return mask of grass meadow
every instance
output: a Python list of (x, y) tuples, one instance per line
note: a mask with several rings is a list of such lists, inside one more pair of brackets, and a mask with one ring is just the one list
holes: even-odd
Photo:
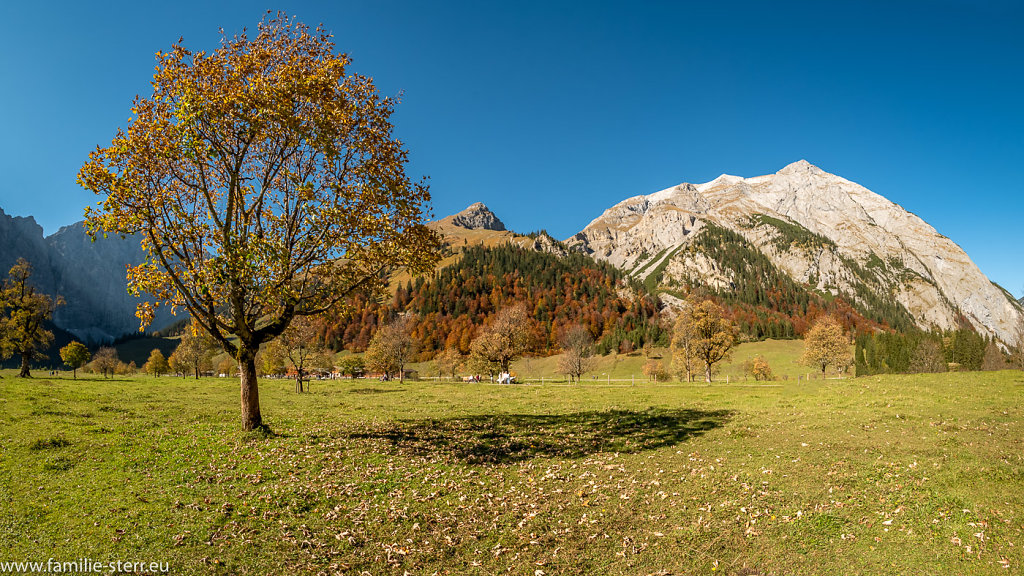
[(528, 576), (614, 574), (1024, 574), (1024, 376), (1021, 372), (960, 373), (799, 382), (604, 386), (389, 383), (361, 380), (312, 383), (310, 393), (298, 395), (289, 381), (262, 380), (259, 394), (270, 434), (239, 431), (238, 383), (232, 379), (185, 380), (172, 377), (17, 379), (7, 370), (0, 381), (0, 561), (92, 558), (169, 563), (172, 574), (523, 574)]

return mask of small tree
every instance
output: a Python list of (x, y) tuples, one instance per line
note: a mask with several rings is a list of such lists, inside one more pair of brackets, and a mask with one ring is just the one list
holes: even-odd
[(93, 359), (92, 364), (94, 370), (101, 373), (108, 378), (116, 373), (121, 362), (115, 349), (111, 347), (101, 347), (97, 352)]
[(731, 350), (735, 343), (736, 333), (736, 328), (730, 321), (724, 318), (722, 308), (709, 299), (698, 302), (690, 302), (682, 313), (691, 333), (689, 345), (695, 358), (703, 365), (706, 382), (711, 383), (712, 369), (715, 364), (729, 357)]
[(678, 377), (692, 383), (694, 369), (699, 362), (694, 345), (695, 336), (692, 317), (685, 309), (678, 317), (674, 326), (670, 348), (671, 358), (671, 364)]
[(170, 367), (170, 371), (177, 375), (181, 375), (183, 379), (186, 378), (192, 369), (192, 367), (188, 362), (184, 361), (182, 357), (179, 353), (181, 346), (181, 345), (166, 359)]
[(361, 356), (353, 355), (342, 357), (339, 363), (339, 370), (342, 374), (354, 379), (364, 374), (365, 370), (364, 360)]
[(512, 362), (528, 350), (532, 342), (531, 322), (522, 303), (502, 308), (489, 325), (485, 325), (480, 334), (471, 344), (471, 354), (477, 366), (493, 366), (501, 372), (508, 373)]
[(18, 377), (29, 378), (31, 361), (47, 359), (43, 352), (53, 341), (53, 333), (45, 328), (44, 323), (51, 319), (56, 308), (64, 303), (61, 297), (52, 298), (48, 295), (37, 293), (35, 287), (28, 282), (32, 274), (32, 266), (21, 257), (10, 270), (9, 279), (4, 282), (0, 295), (0, 359), (7, 359), (13, 354), (21, 356), (21, 369)]
[(435, 357), (433, 361), (438, 373), (448, 376), (454, 381), (456, 374), (463, 364), (463, 358), (456, 347), (452, 346), (440, 351)]
[(209, 335), (201, 325), (192, 320), (183, 332), (178, 346), (172, 356), (176, 356), (182, 372), (192, 372), (197, 380), (203, 371), (212, 369), (212, 359), (218, 350), (219, 345), (214, 338)]
[(646, 360), (642, 367), (642, 371), (647, 377), (649, 381), (664, 381), (668, 379), (663, 363), (659, 360), (653, 358)]
[(1009, 366), (1003, 353), (999, 348), (995, 341), (989, 341), (986, 346), (981, 369), (985, 371), (995, 371), (1007, 369)]
[(578, 383), (583, 373), (591, 369), (594, 363), (594, 340), (589, 331), (581, 325), (575, 325), (568, 329), (559, 340), (559, 345), (562, 350), (562, 354), (558, 362), (559, 372), (566, 374), (571, 382), (575, 379)]
[(86, 346), (80, 342), (73, 341), (59, 351), (60, 356), (65, 365), (73, 369), (73, 378), (77, 379), (77, 369), (89, 362), (91, 356)]
[(774, 379), (774, 375), (768, 361), (759, 355), (753, 358), (751, 362), (751, 373), (756, 381), (769, 381)]
[(144, 372), (158, 377), (161, 375), (170, 371), (170, 367), (168, 361), (159, 349), (153, 349), (147, 361), (142, 368)]
[(379, 371), (390, 377), (392, 374), (399, 373), (400, 383), (404, 383), (404, 376), (405, 366), (412, 361), (418, 349), (418, 344), (412, 337), (409, 332), (408, 322), (402, 318), (379, 328), (371, 340), (365, 354), (365, 363), (370, 369)]
[(833, 366), (838, 368), (847, 366), (853, 362), (849, 340), (844, 333), (842, 326), (837, 319), (830, 315), (819, 317), (804, 336), (804, 349), (800, 362), (805, 365), (820, 368), (822, 377), (825, 377), (827, 366)]
[(300, 317), (295, 319), (289, 327), (282, 334), (279, 339), (283, 350), (296, 372), (296, 392), (302, 393), (304, 376), (312, 360), (324, 354), (324, 348), (319, 339), (319, 326), (309, 317)]
[(910, 372), (915, 373), (933, 373), (944, 372), (949, 369), (944, 357), (940, 341), (929, 337), (924, 337), (918, 343), (910, 360)]

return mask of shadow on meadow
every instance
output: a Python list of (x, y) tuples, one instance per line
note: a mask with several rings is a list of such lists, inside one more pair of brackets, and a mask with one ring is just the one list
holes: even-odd
[(486, 415), (436, 420), (401, 421), (379, 424), (371, 431), (351, 434), (350, 438), (385, 440), (400, 452), (413, 455), (457, 459), (473, 464), (498, 464), (519, 462), (536, 457), (582, 458), (596, 453), (609, 452), (632, 453), (676, 445), (727, 423), (734, 412), (724, 410), (706, 411), (683, 409), (651, 409), (644, 411), (616, 410), (544, 415)]

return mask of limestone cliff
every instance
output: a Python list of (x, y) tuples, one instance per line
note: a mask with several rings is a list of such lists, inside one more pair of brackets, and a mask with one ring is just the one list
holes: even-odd
[(680, 249), (690, 244), (708, 223), (740, 234), (795, 280), (813, 289), (847, 297), (857, 303), (880, 297), (906, 309), (919, 327), (955, 328), (960, 314), (981, 332), (1013, 344), (1013, 326), (1020, 312), (1005, 292), (989, 281), (961, 248), (915, 215), (870, 190), (801, 160), (774, 174), (749, 178), (725, 175), (703, 184), (683, 184), (652, 194), (629, 198), (611, 207), (565, 244), (605, 260), (643, 279), (658, 271), (660, 283), (669, 287), (701, 278), (708, 287), (723, 287), (728, 275), (699, 254)]

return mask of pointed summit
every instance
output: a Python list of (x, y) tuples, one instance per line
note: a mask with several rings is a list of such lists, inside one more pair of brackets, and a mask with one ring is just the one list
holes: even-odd
[(807, 173), (814, 174), (824, 174), (823, 170), (803, 159), (801, 159), (786, 166), (777, 172), (777, 174), (784, 175)]
[(471, 205), (464, 210), (449, 217), (451, 224), (460, 227), (470, 229), (481, 229), (497, 231), (505, 231), (506, 229), (503, 223), (482, 203), (478, 202)]

